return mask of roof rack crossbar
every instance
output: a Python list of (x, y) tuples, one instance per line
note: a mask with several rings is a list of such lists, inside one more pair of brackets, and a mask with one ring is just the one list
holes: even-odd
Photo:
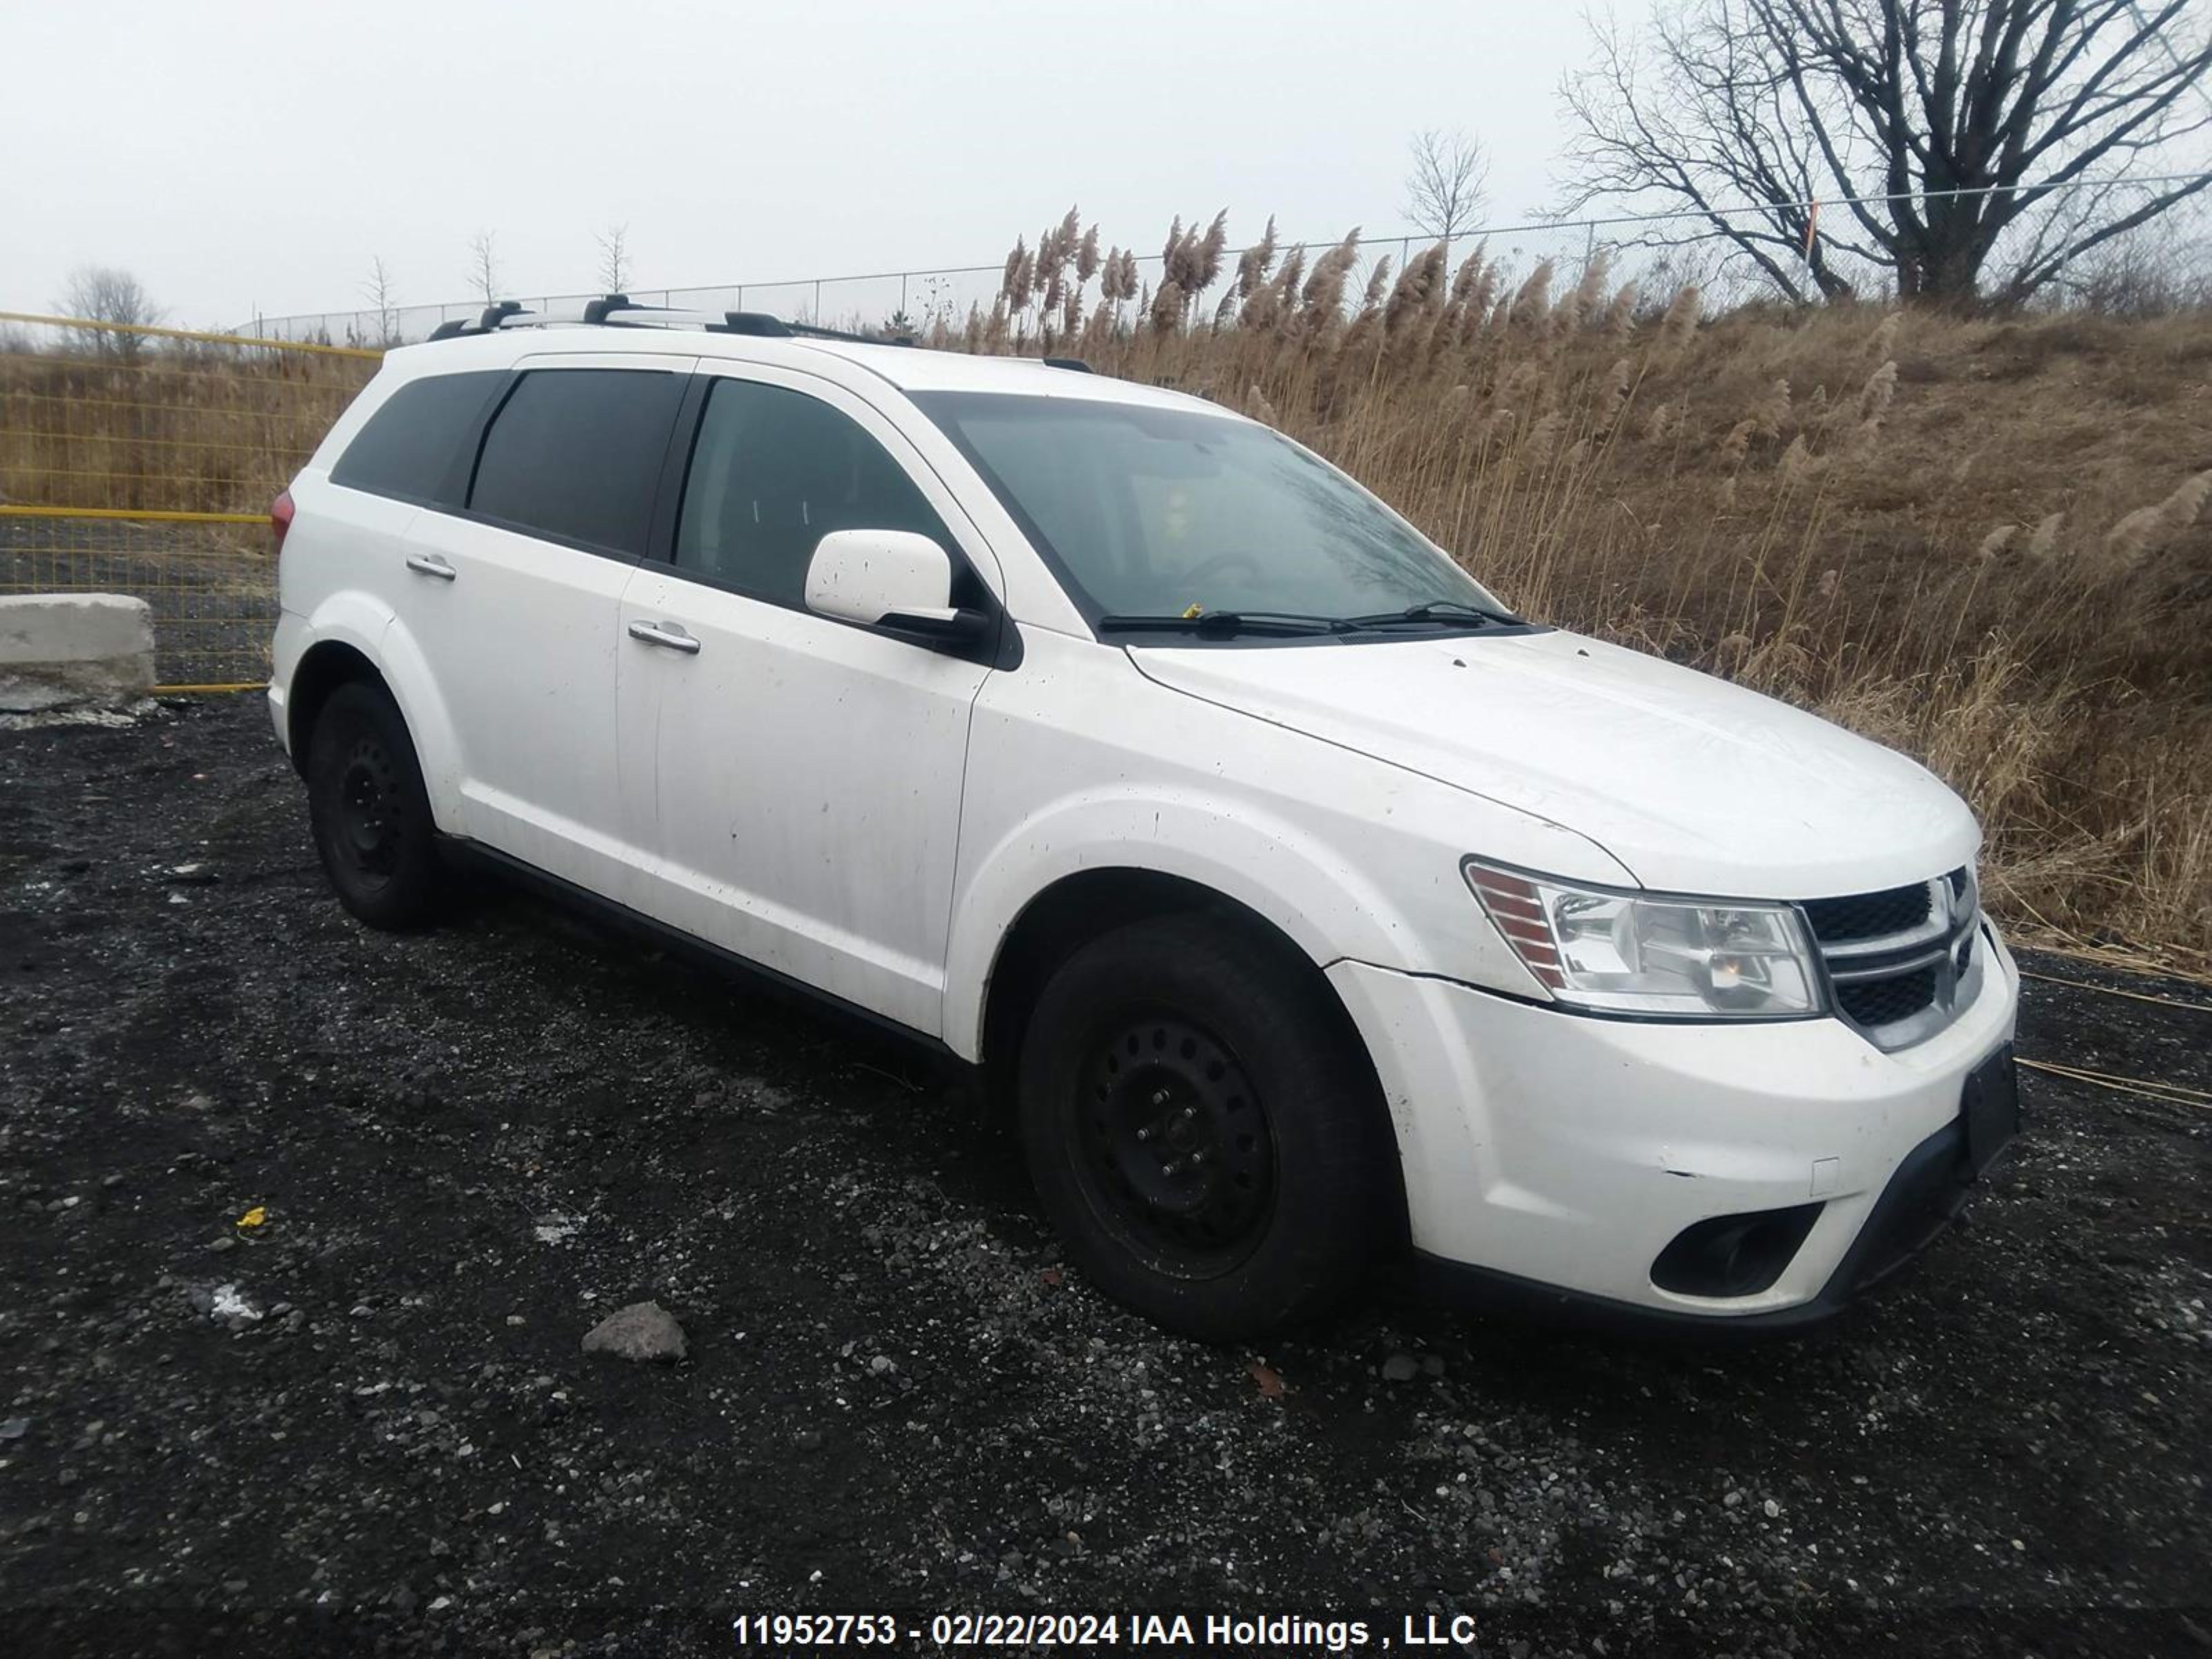
[(593, 325), (604, 323), (611, 311), (638, 308), (627, 295), (611, 292), (586, 303), (582, 312), (582, 322)]

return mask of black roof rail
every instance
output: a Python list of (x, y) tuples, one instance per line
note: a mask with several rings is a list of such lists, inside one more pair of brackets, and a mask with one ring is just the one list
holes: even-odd
[(1090, 374), (1096, 373), (1085, 361), (1079, 358), (1055, 356), (1046, 356), (1041, 360), (1045, 366), (1076, 373)]
[(793, 334), (793, 329), (781, 319), (766, 313), (736, 311), (730, 311), (724, 313), (724, 321), (719, 331), (740, 335), (769, 337), (786, 337)]
[(726, 313), (722, 331), (766, 337), (810, 337), (872, 344), (914, 345), (915, 342), (911, 336), (876, 336), (835, 329), (802, 322), (787, 321), (765, 313), (732, 311)]
[(507, 319), (527, 314), (519, 301), (507, 300), (489, 305), (476, 319), (457, 319), (441, 322), (426, 338), (434, 341), (495, 331)]

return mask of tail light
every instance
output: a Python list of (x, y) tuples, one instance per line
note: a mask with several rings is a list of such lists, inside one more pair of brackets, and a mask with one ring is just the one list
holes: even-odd
[(295, 504), (288, 489), (279, 493), (271, 503), (270, 515), (272, 535), (272, 550), (281, 556), (287, 533), (294, 520), (295, 510)]

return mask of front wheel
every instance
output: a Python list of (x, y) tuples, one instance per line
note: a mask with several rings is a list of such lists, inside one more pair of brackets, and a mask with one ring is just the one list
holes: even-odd
[(1341, 1012), (1311, 966), (1219, 917), (1193, 914), (1131, 924), (1079, 948), (1049, 980), (1031, 1017), (1020, 1058), (1020, 1121), (1027, 1160), (1042, 1199), (1076, 1264), (1104, 1291), (1165, 1327), (1209, 1340), (1234, 1341), (1317, 1315), (1352, 1289), (1387, 1235), (1396, 1189), (1390, 1167), (1395, 1153), (1371, 1076)]
[(428, 920), (436, 904), (441, 878), (432, 817), (415, 752), (403, 718), (389, 696), (378, 687), (356, 681), (338, 687), (320, 710), (311, 733), (307, 773), (312, 831), (321, 863), (342, 904), (360, 920), (380, 929), (417, 927)]

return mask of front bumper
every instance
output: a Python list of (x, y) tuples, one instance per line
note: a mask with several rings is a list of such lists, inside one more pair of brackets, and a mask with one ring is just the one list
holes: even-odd
[[(1492, 994), (1456, 982), (1340, 962), (1329, 973), (1368, 1043), (1398, 1133), (1418, 1279), (1427, 1286), (1654, 1324), (1788, 1328), (1819, 1322), (1918, 1251), (1963, 1202), (1961, 1096), (1968, 1075), (2012, 1039), (2019, 980), (2008, 952), (1985, 923), (1986, 963), (1978, 994), (1944, 1031), (1888, 1054), (1836, 1019), (1726, 1026), (1591, 1018)], [(1754, 1294), (1688, 1296), (1654, 1283), (1651, 1267), (1670, 1243), (1698, 1221), (1816, 1204), (1819, 1213), (1779, 1273)]]
[(1407, 1279), (1414, 1294), (1428, 1301), (1529, 1314), (1556, 1322), (1637, 1334), (1787, 1334), (1826, 1323), (1857, 1297), (1910, 1265), (1962, 1210), (1973, 1187), (1965, 1170), (1964, 1129), (1954, 1122), (1932, 1134), (1902, 1161), (1826, 1282), (1809, 1300), (1734, 1315), (1626, 1302), (1549, 1285), (1417, 1251), (1410, 1261)]

